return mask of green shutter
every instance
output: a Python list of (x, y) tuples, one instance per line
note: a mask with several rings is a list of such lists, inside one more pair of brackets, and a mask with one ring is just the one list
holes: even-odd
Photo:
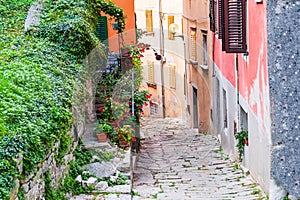
[(102, 43), (106, 43), (107, 45), (108, 35), (107, 18), (106, 16), (99, 16), (98, 18), (98, 22), (96, 30), (97, 37), (99, 38)]

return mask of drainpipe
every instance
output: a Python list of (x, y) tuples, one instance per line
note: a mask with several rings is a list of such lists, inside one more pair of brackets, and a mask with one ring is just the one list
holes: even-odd
[(164, 63), (163, 64), (164, 54), (164, 41), (163, 26), (162, 19), (163, 21), (162, 6), (162, 2), (163, 1), (159, 0), (159, 30), (160, 50), (160, 54), (162, 57), (161, 61), (160, 59), (161, 78), (161, 84), (162, 92), (161, 90), (162, 100), (162, 109), (163, 118), (165, 118), (165, 99), (164, 82), (164, 71), (163, 67)]

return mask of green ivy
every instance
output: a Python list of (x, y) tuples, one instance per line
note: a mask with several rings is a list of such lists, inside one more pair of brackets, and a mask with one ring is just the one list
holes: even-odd
[[(29, 9), (34, 0), (0, 0), (0, 106), (0, 199), (8, 199), (15, 184), (14, 180), (20, 177), (25, 176), (36, 170), (37, 164), (42, 162), (47, 154), (54, 149), (54, 143), (60, 141), (59, 152), (56, 157), (59, 163), (63, 163), (63, 158), (69, 149), (72, 141), (68, 134), (71, 129), (73, 118), (71, 108), (74, 104), (74, 87), (85, 88), (79, 84), (84, 83), (84, 75), (88, 68), (82, 62), (91, 49), (102, 46), (95, 34), (96, 20), (100, 10), (106, 8), (104, 1), (88, 0), (45, 0), (41, 16), (41, 23), (35, 30), (24, 32), (24, 23)], [(113, 14), (120, 26), (120, 32), (124, 27), (122, 10), (108, 3), (109, 13)], [(17, 159), (18, 155), (22, 155), (23, 171), (19, 172), (17, 166)], [(51, 191), (48, 195), (50, 200), (54, 195)]]

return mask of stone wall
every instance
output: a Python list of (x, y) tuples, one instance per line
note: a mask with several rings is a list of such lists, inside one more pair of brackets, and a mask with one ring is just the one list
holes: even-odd
[(272, 141), (273, 145), (271, 166), (271, 174), (273, 181), (270, 192), (270, 199), (282, 199), (283, 196), (288, 195), (293, 198), (300, 198), (300, 150), (299, 152), (300, 136), (299, 126), (300, 122), (299, 109), (300, 108), (299, 101), (300, 97), (299, 92), (299, 73), (300, 75), (299, 51), (300, 47), (299, 38), (300, 33), (299, 28), (299, 14), (300, 0), (267, 0), (268, 36), (268, 67), (270, 82), (270, 89), (272, 112), (272, 125), (271, 129), (272, 133)]
[[(18, 199), (17, 196), (18, 191), (23, 190), (25, 193), (25, 198), (29, 200), (40, 200), (44, 199), (45, 185), (44, 178), (45, 180), (45, 172), (49, 171), (52, 182), (52, 187), (57, 188), (61, 179), (67, 174), (68, 170), (68, 166), (73, 157), (72, 151), (76, 148), (78, 142), (74, 141), (67, 154), (63, 157), (65, 161), (63, 165), (58, 165), (55, 159), (55, 156), (58, 152), (59, 146), (59, 142), (55, 143), (54, 148), (55, 150), (48, 154), (43, 162), (37, 165), (37, 171), (33, 172), (23, 179), (19, 180), (16, 180), (16, 185), (11, 194), (10, 198), (11, 200)], [(77, 123), (76, 126), (74, 124), (72, 131), (69, 132), (69, 134), (74, 135), (78, 134), (78, 136), (82, 135), (85, 129), (85, 123), (80, 123), (82, 124)], [(21, 153), (17, 162), (19, 170), (22, 171), (22, 155)]]

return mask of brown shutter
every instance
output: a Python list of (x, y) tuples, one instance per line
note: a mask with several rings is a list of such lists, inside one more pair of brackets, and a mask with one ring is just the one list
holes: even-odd
[(246, 37), (246, 0), (225, 0), (224, 3), (225, 12), (224, 13), (224, 20), (225, 30), (224, 34), (225, 50), (228, 53), (243, 53), (247, 52)]
[(146, 17), (146, 32), (153, 32), (153, 23), (152, 14), (152, 10), (147, 10), (145, 11)]
[(210, 30), (214, 32), (215, 30), (215, 25), (214, 10), (214, 0), (210, 0), (210, 6), (209, 4), (210, 8), (209, 16), (210, 20)]
[(174, 16), (168, 16), (168, 39), (170, 40), (174, 40), (174, 35), (173, 34), (169, 28), (170, 24), (174, 23)]
[(150, 83), (154, 83), (154, 62), (152, 61), (148, 61), (148, 82)]
[(224, 13), (223, 10), (224, 10), (223, 3), (224, 0), (218, 0), (218, 28), (219, 32), (218, 35), (218, 39), (222, 39), (223, 33), (223, 26), (224, 28), (223, 23), (224, 22), (223, 19), (224, 19), (223, 14)]
[(176, 66), (174, 65), (170, 65), (169, 71), (170, 69), (169, 73), (170, 77), (169, 76), (170, 80), (169, 80), (170, 82), (170, 87), (175, 89), (176, 87)]
[(214, 0), (214, 14), (213, 12), (214, 16), (213, 19), (214, 17), (214, 26), (215, 24), (214, 30), (217, 34), (218, 33), (218, 29), (219, 31), (218, 26), (218, 8), (217, 10), (218, 2), (217, 4), (218, 0)]

